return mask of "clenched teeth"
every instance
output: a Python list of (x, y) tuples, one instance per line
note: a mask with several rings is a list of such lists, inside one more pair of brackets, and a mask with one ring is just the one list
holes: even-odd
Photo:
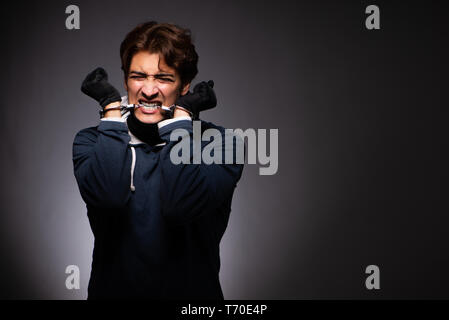
[(152, 102), (150, 103), (141, 101), (139, 104), (144, 107), (148, 108), (152, 108), (153, 109), (157, 108), (161, 106), (161, 103), (157, 102)]

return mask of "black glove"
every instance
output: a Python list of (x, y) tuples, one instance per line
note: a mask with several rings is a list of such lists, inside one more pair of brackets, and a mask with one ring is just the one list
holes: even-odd
[(99, 102), (102, 108), (113, 102), (121, 102), (121, 98), (120, 94), (108, 81), (108, 76), (106, 71), (103, 68), (99, 67), (87, 75), (82, 84), (81, 89), (82, 92)]
[(207, 82), (203, 81), (194, 86), (193, 93), (188, 92), (185, 96), (181, 96), (176, 100), (175, 104), (180, 106), (192, 112), (194, 120), (197, 120), (199, 116), (199, 112), (207, 110), (213, 108), (217, 105), (217, 101), (215, 93), (213, 89), (214, 83), (211, 79)]

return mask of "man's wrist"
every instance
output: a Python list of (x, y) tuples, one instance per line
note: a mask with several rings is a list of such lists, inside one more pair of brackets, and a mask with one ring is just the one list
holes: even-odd
[(109, 104), (103, 109), (102, 114), (104, 118), (108, 118), (115, 117), (113, 118), (121, 117), (121, 112), (120, 108), (122, 103), (117, 101)]
[(120, 101), (117, 101), (113, 102), (107, 105), (103, 108), (105, 110), (112, 107), (120, 106), (121, 104), (121, 102)]
[(189, 111), (182, 107), (178, 106), (176, 106), (174, 111), (173, 118), (182, 117), (187, 117), (185, 116), (191, 117), (192, 115)]

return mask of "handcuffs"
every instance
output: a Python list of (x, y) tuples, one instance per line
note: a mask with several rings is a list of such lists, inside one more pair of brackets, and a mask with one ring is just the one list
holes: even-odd
[[(99, 110), (100, 118), (103, 118), (106, 112), (113, 110), (120, 110), (123, 115), (123, 110), (127, 110), (125, 112), (129, 110), (132, 110), (139, 107), (145, 107), (145, 105), (141, 104), (127, 104), (109, 108), (105, 110), (103, 109)], [(193, 116), (194, 116), (192, 112), (180, 106), (174, 104), (168, 107), (166, 106), (159, 106), (157, 107), (163, 110), (164, 110), (164, 114), (167, 115), (167, 118), (172, 118), (174, 117), (174, 113), (176, 109), (180, 109), (186, 112), (193, 118)]]

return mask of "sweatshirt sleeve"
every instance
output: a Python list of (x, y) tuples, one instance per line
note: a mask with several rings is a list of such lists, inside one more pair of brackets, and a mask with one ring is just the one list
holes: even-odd
[[(211, 214), (225, 203), (229, 205), (235, 188), (241, 176), (243, 169), (243, 164), (237, 164), (235, 160), (235, 149), (236, 144), (234, 138), (232, 145), (226, 145), (224, 130), (220, 130), (221, 141), (210, 141), (201, 143), (201, 151), (207, 145), (211, 143), (217, 146), (221, 154), (222, 164), (205, 164), (202, 160), (200, 164), (193, 164), (193, 128), (192, 121), (179, 121), (160, 128), (159, 132), (162, 138), (167, 144), (160, 153), (161, 175), (161, 191), (162, 213), (166, 220), (180, 224), (190, 221), (203, 214)], [(189, 161), (185, 163), (175, 164), (170, 160), (170, 153), (177, 144), (181, 143), (186, 138), (190, 148)], [(234, 157), (232, 164), (225, 164), (225, 156), (226, 148), (233, 149)], [(176, 129), (184, 129), (177, 132), (185, 133), (175, 141), (170, 141), (170, 135)]]
[(82, 197), (86, 204), (101, 208), (119, 208), (125, 206), (130, 197), (130, 178), (131, 156), (128, 147), (128, 143), (130, 139), (127, 127), (125, 123), (116, 121), (101, 121), (98, 127), (87, 128), (78, 132), (74, 139), (73, 148), (73, 160), (75, 177)]

